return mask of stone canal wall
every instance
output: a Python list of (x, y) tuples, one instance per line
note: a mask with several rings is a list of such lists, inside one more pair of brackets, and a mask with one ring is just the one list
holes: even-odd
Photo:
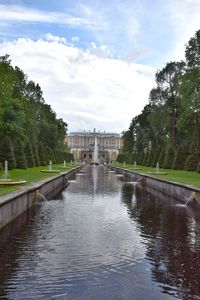
[(9, 194), (0, 197), (0, 230), (30, 208), (34, 206), (36, 203), (42, 199), (42, 194), (47, 199), (53, 198), (65, 188), (68, 184), (68, 180), (73, 178), (78, 171), (79, 171), (81, 167), (78, 167), (53, 177), (44, 180), (27, 186), (26, 187), (22, 187), (15, 191)]
[(138, 185), (146, 191), (158, 197), (161, 196), (167, 196), (172, 197), (182, 202), (186, 202), (187, 200), (192, 194), (194, 192), (196, 193), (196, 197), (199, 201), (200, 197), (200, 189), (191, 185), (188, 185), (174, 182), (170, 181), (164, 179), (156, 178), (150, 175), (141, 173), (134, 171), (119, 168), (115, 167), (111, 167), (111, 169), (116, 171), (117, 173), (125, 175), (124, 176), (126, 181), (135, 181), (140, 180), (140, 185)]

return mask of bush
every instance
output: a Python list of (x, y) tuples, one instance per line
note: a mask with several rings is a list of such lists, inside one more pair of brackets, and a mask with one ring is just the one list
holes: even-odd
[(147, 150), (146, 149), (145, 154), (143, 158), (142, 165), (145, 166), (146, 166), (148, 161), (149, 155), (149, 150)]
[(51, 162), (54, 163), (56, 162), (54, 152), (52, 148), (49, 148), (48, 152), (49, 150), (49, 160), (53, 161)]
[(172, 169), (179, 170), (183, 170), (184, 168), (185, 162), (188, 155), (188, 151), (187, 147), (183, 146), (180, 145), (177, 150), (175, 156), (174, 161), (172, 167)]
[(165, 157), (166, 153), (166, 149), (164, 148), (162, 148), (160, 152), (160, 154), (157, 162), (156, 163), (158, 162), (160, 167), (163, 167)]
[(193, 171), (197, 170), (198, 166), (199, 160), (195, 145), (193, 144), (195, 143), (191, 143), (189, 151), (189, 155), (187, 157), (185, 162), (184, 169), (188, 171)]
[[(122, 163), (125, 161), (125, 154), (123, 153), (119, 153), (117, 157), (117, 162)], [(70, 152), (70, 154), (71, 154), (71, 153)], [(73, 154), (72, 155), (73, 157)]]
[(138, 165), (142, 165), (145, 155), (145, 152), (143, 151), (139, 152), (138, 152), (136, 156), (135, 154), (135, 159), (134, 162), (135, 160)]
[(134, 160), (134, 153), (128, 153), (127, 158), (127, 163), (129, 164), (133, 164)]
[(152, 164), (151, 166), (153, 167), (157, 167), (156, 166), (159, 161), (160, 152), (161, 152), (160, 148), (157, 148), (154, 152), (154, 154)]
[(200, 173), (200, 160), (197, 166), (197, 170), (196, 168), (197, 173)]
[(28, 167), (31, 168), (35, 166), (35, 162), (33, 154), (33, 150), (29, 141), (27, 141), (25, 145), (24, 151), (25, 153), (27, 164)]
[(22, 141), (18, 139), (15, 141), (14, 154), (15, 152), (16, 163), (16, 167), (20, 169), (26, 169), (27, 167), (27, 163), (24, 151), (24, 147)]
[(175, 153), (173, 148), (170, 144), (167, 149), (163, 165), (163, 168), (167, 169), (171, 169), (172, 167), (173, 162), (175, 157)]
[(0, 161), (4, 166), (4, 164), (7, 159), (8, 163), (8, 167), (9, 169), (13, 169), (16, 168), (16, 161), (13, 149), (13, 146), (11, 141), (9, 137), (7, 136), (3, 136), (5, 137), (1, 139), (0, 144)]
[[(66, 162), (69, 162), (74, 161), (74, 158), (72, 153), (65, 153), (65, 156), (64, 157)], [(119, 156), (119, 155), (118, 154), (118, 156)]]
[(46, 166), (47, 164), (46, 158), (45, 155), (44, 148), (42, 144), (39, 144), (38, 149), (38, 153), (41, 167), (42, 166)]
[(149, 152), (148, 161), (146, 162), (146, 166), (150, 167), (150, 165), (151, 167), (153, 162), (154, 156), (154, 151), (151, 149)]
[(40, 161), (38, 152), (38, 148), (36, 144), (33, 142), (32, 144), (33, 156), (35, 164), (35, 166), (40, 166)]

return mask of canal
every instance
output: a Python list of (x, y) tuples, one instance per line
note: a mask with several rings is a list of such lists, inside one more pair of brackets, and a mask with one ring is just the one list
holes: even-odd
[(102, 166), (86, 166), (60, 195), (57, 199), (41, 202), (26, 218), (26, 223), (12, 238), (7, 244), (2, 246), (0, 252), (0, 299), (46, 299), (107, 300), (127, 299), (136, 300), (200, 299), (200, 226), (197, 219), (195, 220), (185, 207), (170, 199), (158, 199), (146, 193), (130, 182), (126, 182), (124, 178)]

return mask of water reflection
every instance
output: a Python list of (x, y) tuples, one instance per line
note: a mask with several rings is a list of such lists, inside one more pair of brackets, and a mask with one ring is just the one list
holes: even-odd
[(199, 283), (200, 277), (200, 229), (198, 224), (193, 220), (195, 219), (188, 218), (187, 208), (183, 205), (168, 205), (166, 202), (153, 198), (149, 195), (144, 195), (138, 189), (137, 193), (136, 204), (133, 205), (131, 200), (133, 191), (129, 190), (129, 192), (125, 191), (123, 195), (123, 200), (127, 207), (130, 218), (137, 222), (140, 227), (141, 236), (146, 247), (146, 257), (151, 263), (151, 267), (152, 277), (154, 281), (159, 283), (163, 293), (182, 299), (200, 299), (200, 287)]
[(82, 172), (69, 185), (57, 199), (44, 203), (35, 210), (26, 220), (26, 226), (20, 232), (15, 234), (11, 242), (1, 248), (0, 265), (0, 299), (76, 299), (80, 300), (125, 299), (134, 299), (138, 300), (149, 299), (155, 300), (182, 299), (200, 299), (200, 232), (199, 225), (189, 216), (186, 208), (180, 207), (171, 199), (164, 198), (160, 199), (151, 196), (143, 191), (136, 185), (125, 182), (121, 177), (101, 166), (86, 166)]

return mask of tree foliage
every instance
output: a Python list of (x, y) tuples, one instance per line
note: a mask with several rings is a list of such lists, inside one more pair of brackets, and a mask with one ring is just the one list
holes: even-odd
[[(149, 102), (144, 108), (141, 113), (133, 118), (129, 128), (123, 135), (125, 147), (125, 152), (130, 156), (132, 152), (136, 152), (139, 156), (141, 152), (146, 153), (141, 162), (144, 165), (156, 165), (156, 159), (159, 163), (160, 167), (179, 169), (196, 170), (200, 159), (200, 30), (195, 33), (186, 46), (185, 57), (185, 61), (176, 61), (168, 62), (162, 69), (157, 71), (155, 75), (155, 80), (156, 86), (150, 91)], [(196, 149), (188, 155), (187, 151), (192, 143)], [(147, 153), (154, 153), (154, 157), (149, 158), (149, 161), (147, 162)]]
[[(40, 161), (38, 157), (37, 149), (36, 145), (43, 144), (44, 149), (50, 148), (53, 151), (57, 150), (59, 151), (66, 152), (66, 148), (64, 144), (64, 140), (67, 129), (67, 125), (62, 118), (58, 119), (55, 114), (50, 105), (46, 104), (40, 86), (32, 81), (28, 81), (27, 75), (18, 67), (13, 67), (8, 55), (0, 56), (0, 138), (2, 151), (6, 151), (10, 146), (10, 150), (15, 145), (21, 152), (21, 159), (24, 160), (24, 168), (26, 164), (25, 162), (26, 158), (28, 166), (31, 167), (40, 165)], [(10, 160), (10, 166), (15, 167), (15, 154), (17, 157), (17, 166), (22, 165), (22, 162), (18, 164), (19, 158), (17, 151), (11, 155), (12, 150), (9, 155), (13, 156), (12, 164)], [(4, 152), (0, 154), (0, 163), (4, 163), (5, 158), (8, 155)], [(22, 147), (22, 144), (25, 144), (26, 157), (24, 158)], [(5, 139), (9, 143), (4, 148), (3, 143)], [(49, 159), (45, 156), (45, 160)]]

